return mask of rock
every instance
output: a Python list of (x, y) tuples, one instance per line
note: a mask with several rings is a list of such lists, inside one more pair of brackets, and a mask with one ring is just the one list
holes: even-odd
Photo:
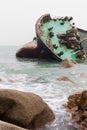
[(37, 44), (37, 41), (34, 37), (33, 41), (30, 42), (26, 44), (16, 52), (16, 57), (20, 57), (29, 58), (35, 58), (48, 59), (49, 58), (49, 54), (48, 56), (43, 50), (40, 50)]
[(67, 68), (76, 66), (78, 64), (76, 62), (72, 60), (64, 59), (61, 64), (61, 66)]
[(77, 84), (76, 83), (67, 77), (66, 76), (62, 76), (58, 78), (57, 79), (57, 80), (62, 81), (69, 82), (73, 84)]
[(85, 78), (86, 80), (87, 76), (87, 73), (81, 73), (80, 76), (81, 78)]
[(52, 111), (48, 106), (42, 99), (42, 98), (35, 94), (28, 92), (23, 92), (15, 90), (7, 89), (3, 89), (5, 90), (0, 90), (0, 120), (4, 120), (3, 121), (11, 123), (16, 125), (22, 127), (29, 129), (29, 128), (31, 129), (35, 129), (43, 126), (48, 123), (53, 121), (55, 118), (55, 117)]
[(28, 130), (23, 128), (22, 128), (12, 124), (1, 121), (0, 122), (0, 130)]
[(80, 92), (79, 92), (69, 96), (68, 101), (66, 107), (66, 108), (72, 115), (72, 123), (74, 127), (79, 129), (80, 130), (87, 130), (87, 90), (84, 91)]
[(1, 84), (2, 80), (0, 77), (0, 82)]

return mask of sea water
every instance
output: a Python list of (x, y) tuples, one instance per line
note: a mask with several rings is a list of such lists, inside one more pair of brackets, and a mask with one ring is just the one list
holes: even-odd
[[(70, 122), (71, 116), (65, 109), (62, 104), (66, 104), (68, 96), (78, 91), (87, 90), (87, 60), (86, 60), (82, 63), (79, 64), (75, 67), (69, 68), (65, 68), (61, 67), (61, 64), (56, 61), (48, 60), (35, 59), (23, 58), (16, 58), (15, 53), (16, 55), (16, 51), (20, 48), (17, 46), (0, 46), (0, 89), (14, 89), (27, 92), (32, 92), (39, 95), (39, 96), (43, 98), (43, 99), (49, 106), (53, 111), (55, 115), (56, 119), (55, 120), (51, 125), (47, 125), (47, 126), (41, 129), (42, 130), (75, 130), (75, 128), (73, 128)], [(71, 80), (73, 81), (69, 81), (58, 80), (58, 79), (63, 76), (65, 76)]]

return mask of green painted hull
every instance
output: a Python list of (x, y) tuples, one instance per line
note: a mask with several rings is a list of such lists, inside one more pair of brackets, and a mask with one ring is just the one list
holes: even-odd
[[(49, 56), (50, 54), (50, 57), (59, 60), (57, 61), (61, 61), (65, 59), (80, 60), (82, 60), (83, 59), (85, 55), (83, 47), (80, 42), (80, 37), (79, 37), (77, 29), (72, 25), (74, 24), (71, 24), (70, 19), (71, 21), (71, 17), (66, 17), (62, 18), (52, 19), (49, 14), (45, 15), (44, 15), (39, 18), (36, 24), (36, 29), (37, 41), (38, 45), (41, 50), (41, 51), (45, 51)], [(82, 38), (82, 36), (81, 31), (80, 29), (80, 34)]]

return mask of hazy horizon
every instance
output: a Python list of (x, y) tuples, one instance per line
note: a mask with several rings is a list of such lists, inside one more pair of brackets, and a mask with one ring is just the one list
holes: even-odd
[(32, 40), (35, 35), (35, 24), (37, 20), (41, 15), (49, 13), (52, 15), (50, 16), (71, 16), (74, 18), (73, 21), (77, 27), (87, 30), (87, 26), (86, 9), (86, 0), (82, 1), (83, 0), (72, 0), (74, 1), (66, 0), (68, 1), (60, 0), (42, 0), (44, 1), (39, 0), (35, 1), (36, 0), (0, 0), (0, 37), (0, 45), (20, 45), (20, 46)]

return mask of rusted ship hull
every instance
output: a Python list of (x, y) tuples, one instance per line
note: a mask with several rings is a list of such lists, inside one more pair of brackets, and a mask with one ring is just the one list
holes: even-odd
[(46, 59), (50, 59), (49, 54), (48, 56), (45, 52), (41, 52), (41, 51), (38, 46), (37, 41), (37, 39), (33, 39), (32, 41), (26, 44), (22, 47), (16, 52), (16, 57), (25, 58), (33, 58)]

